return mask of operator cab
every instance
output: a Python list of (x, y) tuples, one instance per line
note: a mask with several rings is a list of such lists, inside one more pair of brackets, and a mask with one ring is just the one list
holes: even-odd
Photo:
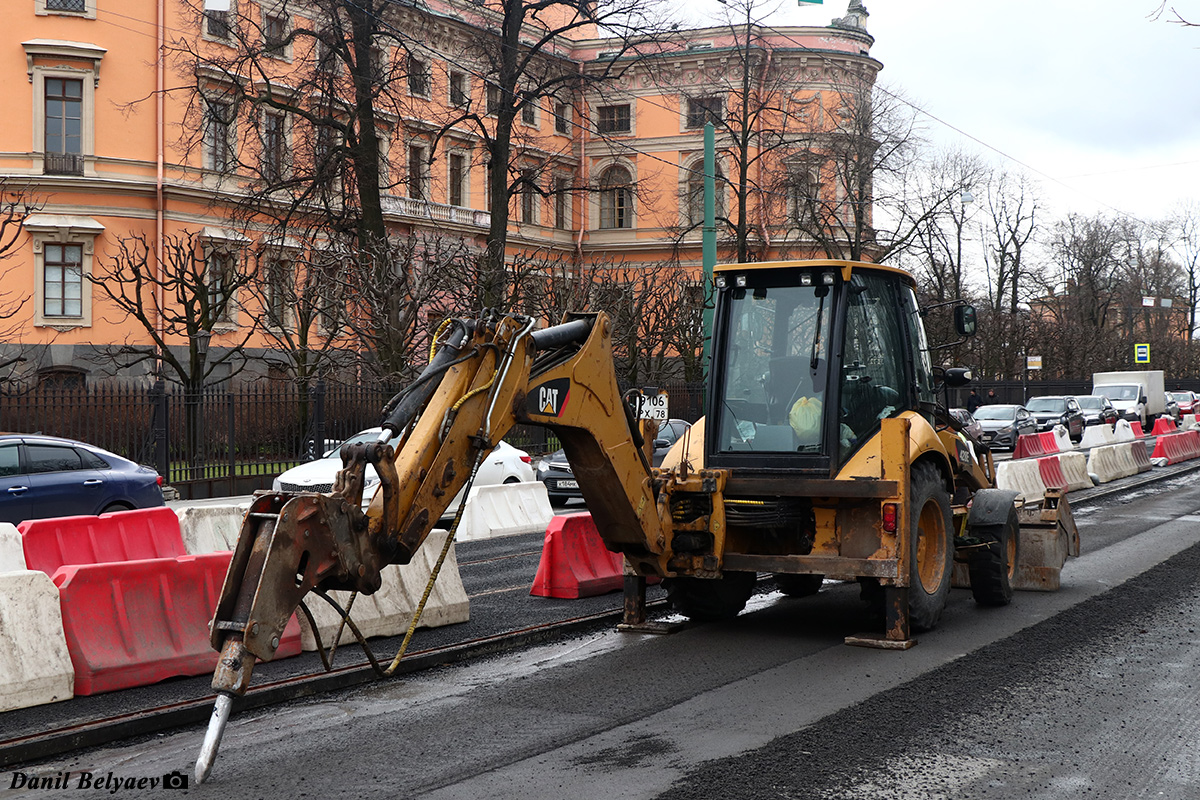
[(879, 428), (880, 420), (910, 409), (933, 409), (933, 377), (910, 275), (894, 268), (840, 261), (811, 261), (731, 265), (717, 268), (717, 293), (709, 414), (717, 429), (706, 437), (706, 463), (714, 467), (755, 467), (829, 477)]

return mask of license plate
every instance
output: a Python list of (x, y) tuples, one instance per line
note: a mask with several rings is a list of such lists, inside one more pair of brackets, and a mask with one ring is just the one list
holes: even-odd
[(993, 435), (989, 433), (984, 433), (981, 437), (982, 441), (987, 442), (992, 441)]
[(577, 489), (578, 485), (577, 481), (573, 480), (559, 480), (557, 483), (557, 488), (562, 489)]

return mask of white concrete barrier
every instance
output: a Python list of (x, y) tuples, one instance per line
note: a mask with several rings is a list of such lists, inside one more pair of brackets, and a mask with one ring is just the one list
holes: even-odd
[(1018, 491), (1026, 502), (1040, 502), (1044, 497), (1046, 488), (1041, 477), (1037, 459), (1024, 459), (1020, 460), (999, 462), (996, 466), (997, 474), (997, 488)]
[(1196, 415), (1192, 414), (1182, 415), (1180, 426), (1179, 426), (1181, 430), (1191, 430), (1200, 429), (1200, 422), (1197, 422)]
[(455, 541), (471, 541), (526, 533), (545, 532), (554, 514), (549, 501), (545, 484), (539, 481), (476, 487), (470, 493)]
[(249, 507), (249, 502), (238, 504), (193, 506), (175, 509), (180, 521), (180, 528), (186, 551), (189, 555), (198, 555), (235, 548), (245, 514)]
[(61, 615), (59, 592), (49, 576), (39, 570), (0, 572), (0, 712), (65, 700), (73, 698), (74, 670), (67, 647)]
[(1093, 487), (1092, 481), (1088, 474), (1087, 457), (1081, 452), (1061, 453), (1058, 458), (1063, 474), (1067, 481), (1067, 491), (1075, 491)]
[(1112, 429), (1108, 424), (1102, 423), (1096, 425), (1086, 426), (1083, 437), (1080, 443), (1080, 448), (1089, 448), (1107, 445), (1116, 443), (1116, 439)]
[[(382, 571), (383, 582), (379, 591), (372, 595), (357, 595), (349, 615), (366, 638), (402, 635), (407, 631), (446, 539), (447, 530), (434, 529), (408, 565), (390, 565)], [(455, 550), (452, 545), (417, 626), (429, 628), (468, 621), (469, 617), (469, 603), (459, 570)], [(305, 602), (316, 620), (322, 643), (327, 649), (337, 636), (341, 621), (340, 615), (321, 598), (309, 594)], [(316, 638), (302, 612), (298, 617), (301, 624), (303, 650), (312, 651), (317, 649)], [(340, 646), (358, 646), (353, 634), (347, 626), (340, 637)], [(331, 596), (345, 609), (350, 599), (350, 592), (330, 592)], [(393, 654), (380, 654), (390, 660)]]
[(0, 573), (26, 570), (27, 566), (23, 552), (23, 546), (20, 533), (15, 526), (10, 523), (0, 523)]
[(1130, 423), (1126, 420), (1121, 419), (1116, 422), (1114, 428), (1114, 437), (1116, 442), (1127, 442), (1136, 440), (1137, 438), (1132, 429)]
[(1117, 456), (1117, 448), (1112, 446), (1098, 446), (1092, 448), (1088, 456), (1087, 468), (1089, 472), (1095, 475), (1099, 483), (1103, 484), (1126, 476), (1122, 473), (1122, 469)]
[(1070, 452), (1074, 450), (1075, 446), (1066, 427), (1062, 425), (1055, 425), (1052, 430), (1059, 452)]

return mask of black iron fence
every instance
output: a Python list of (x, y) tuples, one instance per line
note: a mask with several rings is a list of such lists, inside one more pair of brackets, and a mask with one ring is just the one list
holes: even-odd
[[(186, 499), (242, 494), (269, 487), (273, 478), (292, 466), (317, 457), (355, 433), (379, 424), (381, 410), (393, 392), (385, 388), (317, 383), (307, 390), (292, 384), (263, 383), (229, 387), (210, 387), (192, 394), (159, 383), (149, 387), (104, 385), (58, 388), (41, 385), (27, 389), (11, 388), (0, 391), (0, 431), (51, 435), (87, 442), (154, 468)], [(676, 384), (659, 387), (670, 395), (670, 416), (694, 421), (702, 415), (703, 384)], [(561, 447), (553, 433), (539, 426), (517, 425), (505, 437), (506, 442), (537, 456)]]

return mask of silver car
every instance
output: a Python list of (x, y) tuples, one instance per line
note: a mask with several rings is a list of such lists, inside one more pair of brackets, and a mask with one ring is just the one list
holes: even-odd
[(981, 406), (972, 414), (982, 429), (981, 441), (992, 449), (1014, 450), (1019, 436), (1037, 433), (1038, 424), (1034, 417), (1022, 405), (1002, 405), (996, 404)]

